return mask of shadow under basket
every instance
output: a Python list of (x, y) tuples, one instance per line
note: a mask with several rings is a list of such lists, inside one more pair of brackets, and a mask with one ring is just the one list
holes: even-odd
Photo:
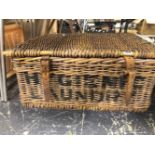
[(18, 82), (20, 93), (21, 102), (24, 106), (29, 107), (69, 109), (106, 110), (120, 110), (140, 112), (145, 111), (150, 107), (151, 101), (151, 96), (155, 83), (155, 47), (151, 44), (132, 34), (69, 34), (65, 35), (61, 34), (55, 34), (30, 40), (20, 45), (13, 51), (9, 54), (13, 57), (14, 68), (17, 74)]

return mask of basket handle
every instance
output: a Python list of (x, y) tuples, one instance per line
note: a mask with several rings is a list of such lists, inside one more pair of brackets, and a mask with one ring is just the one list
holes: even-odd
[(135, 76), (135, 61), (133, 57), (129, 56), (125, 56), (124, 58), (126, 63), (127, 75), (128, 73), (127, 81), (126, 90), (125, 99), (126, 105), (130, 104), (131, 100), (132, 93), (133, 89), (133, 87)]

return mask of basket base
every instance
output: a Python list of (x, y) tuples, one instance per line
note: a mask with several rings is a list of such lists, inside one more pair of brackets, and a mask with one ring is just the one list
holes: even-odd
[(139, 106), (135, 104), (133, 105), (131, 104), (127, 106), (126, 104), (121, 105), (111, 104), (98, 104), (94, 105), (90, 104), (69, 104), (48, 102), (44, 102), (44, 101), (42, 102), (30, 102), (28, 103), (22, 102), (22, 105), (27, 108), (36, 108), (53, 109), (65, 109), (80, 110), (84, 110), (101, 111), (120, 111), (137, 112), (144, 112), (148, 110), (149, 106), (148, 104), (143, 105), (143, 107), (139, 107)]

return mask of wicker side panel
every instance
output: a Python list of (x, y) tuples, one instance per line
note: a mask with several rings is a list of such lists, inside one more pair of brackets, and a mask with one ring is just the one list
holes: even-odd
[(14, 69), (16, 70), (18, 82), (20, 93), (21, 104), (22, 102), (24, 106), (26, 103), (37, 102), (43, 101), (43, 97), (44, 97), (42, 84), (41, 77), (40, 65), (40, 61), (35, 61), (28, 63), (25, 61), (14, 61)]
[(94, 110), (117, 110), (138, 111), (142, 111), (147, 110), (150, 104), (150, 99), (152, 91), (155, 81), (155, 60), (145, 60), (135, 59), (135, 75), (130, 96), (130, 101), (128, 104), (126, 98), (126, 94), (128, 91), (128, 72), (126, 68), (126, 63), (124, 58), (110, 58), (102, 59), (92, 58), (88, 59), (84, 58), (79, 58), (75, 59), (69, 58), (51, 58), (50, 63), (49, 85), (50, 91), (50, 96), (49, 101), (45, 100), (46, 98), (44, 91), (43, 80), (41, 77), (41, 60), (33, 58), (28, 61), (25, 59), (18, 60), (14, 60), (15, 69), (17, 73), (20, 91), (21, 100), (23, 104), (28, 107), (35, 107), (58, 108), (87, 109)]

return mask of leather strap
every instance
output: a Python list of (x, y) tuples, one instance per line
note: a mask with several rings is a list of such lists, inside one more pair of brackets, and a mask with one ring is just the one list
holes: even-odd
[(42, 80), (43, 90), (44, 96), (44, 100), (48, 102), (49, 100), (50, 102), (50, 86), (49, 82), (51, 81), (49, 81), (50, 75), (50, 63), (49, 56), (43, 56), (41, 59), (41, 72)]
[(129, 56), (125, 56), (124, 58), (126, 63), (126, 68), (128, 77), (127, 78), (126, 93), (125, 99), (126, 105), (130, 104), (132, 94), (134, 82), (135, 76), (135, 63), (134, 58)]

